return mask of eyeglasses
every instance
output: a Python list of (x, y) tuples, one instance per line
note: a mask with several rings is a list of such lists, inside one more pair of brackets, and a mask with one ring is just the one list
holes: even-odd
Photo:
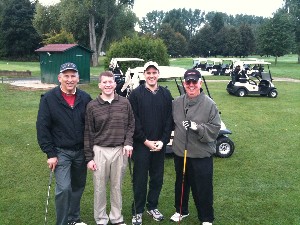
[(189, 80), (184, 82), (188, 85), (190, 85), (191, 83), (195, 85), (199, 82), (195, 80)]

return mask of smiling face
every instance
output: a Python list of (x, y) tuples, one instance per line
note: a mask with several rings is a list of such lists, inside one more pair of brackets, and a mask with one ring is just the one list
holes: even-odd
[(151, 89), (155, 89), (157, 86), (157, 84), (159, 76), (159, 70), (158, 70), (153, 66), (151, 66), (147, 68), (144, 72), (145, 79), (146, 83), (146, 86)]
[(70, 94), (74, 93), (76, 89), (76, 87), (79, 81), (79, 77), (78, 72), (77, 72), (73, 70), (66, 70), (58, 75), (58, 79), (61, 85), (61, 88), (65, 93)]
[(102, 97), (109, 99), (114, 97), (114, 91), (116, 87), (116, 83), (114, 79), (113, 74), (112, 76), (108, 76), (102, 75), (100, 78), (99, 83), (98, 85), (102, 92)]
[(184, 86), (187, 94), (189, 98), (193, 98), (197, 97), (200, 93), (201, 85), (202, 87), (202, 81), (201, 79), (197, 81), (196, 80), (192, 80), (184, 81)]

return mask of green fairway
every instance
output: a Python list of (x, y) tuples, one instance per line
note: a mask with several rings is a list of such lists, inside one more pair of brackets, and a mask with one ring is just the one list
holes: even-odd
[[(214, 158), (215, 225), (281, 225), (300, 224), (300, 206), (299, 201), (300, 179), (300, 158), (299, 154), (300, 140), (300, 83), (292, 82), (274, 82), (279, 94), (276, 99), (253, 96), (241, 98), (229, 95), (226, 91), (226, 82), (216, 82), (208, 80), (208, 84), (213, 98), (221, 112), (222, 119), (233, 134), (229, 137), (234, 141), (236, 148), (235, 152), (229, 159)], [(45, 207), (49, 177), (49, 172), (46, 162), (46, 155), (42, 153), (37, 144), (35, 124), (40, 96), (45, 91), (37, 90), (22, 90), (7, 84), (0, 84), (0, 100), (1, 104), (0, 113), (0, 134), (1, 138), (0, 147), (2, 154), (0, 161), (0, 188), (1, 192), (0, 201), (0, 225), (7, 225), (18, 224), (27, 225), (44, 224)], [(159, 208), (167, 218), (159, 224), (171, 224), (169, 218), (174, 212), (174, 184), (175, 174), (173, 166), (173, 160), (170, 156), (165, 159), (165, 173), (163, 189), (161, 195)], [(82, 220), (88, 224), (94, 224), (93, 213), (93, 189), (91, 171), (89, 174), (82, 202)], [(131, 225), (131, 214), (132, 188), (128, 170), (123, 185), (123, 210), (126, 223)], [(190, 216), (181, 223), (188, 225), (199, 224), (193, 200), (191, 195), (190, 200)], [(48, 224), (54, 224), (55, 219), (54, 200), (54, 178), (53, 180), (48, 215)], [(97, 83), (80, 86), (95, 98), (98, 93)], [(171, 90), (173, 97), (179, 95), (173, 81), (160, 83)], [(143, 224), (147, 225), (158, 224), (150, 218), (145, 213)]]

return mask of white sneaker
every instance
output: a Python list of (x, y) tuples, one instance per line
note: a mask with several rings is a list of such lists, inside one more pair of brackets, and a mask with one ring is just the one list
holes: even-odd
[(188, 216), (189, 216), (189, 214), (183, 215), (180, 216), (180, 214), (176, 212), (175, 211), (174, 215), (169, 219), (174, 222), (179, 222), (179, 217), (180, 219), (180, 221), (184, 218)]
[(203, 222), (202, 225), (212, 225), (212, 223), (208, 222)]
[(132, 219), (132, 225), (142, 225), (142, 213), (138, 214), (135, 215), (137, 216), (133, 216)]
[(160, 213), (158, 209), (154, 209), (152, 210), (148, 210), (147, 213), (151, 216), (152, 216), (155, 221), (162, 221), (164, 219), (164, 215), (163, 217), (162, 213)]

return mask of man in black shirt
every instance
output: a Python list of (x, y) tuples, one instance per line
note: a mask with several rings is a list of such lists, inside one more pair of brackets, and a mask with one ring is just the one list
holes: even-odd
[[(154, 220), (159, 221), (163, 220), (164, 217), (157, 208), (158, 206), (158, 201), (163, 182), (164, 164), (165, 149), (167, 144), (169, 141), (172, 129), (172, 97), (170, 92), (165, 88), (158, 85), (159, 71), (158, 63), (150, 61), (144, 65), (145, 84), (141, 85), (132, 91), (129, 98), (135, 117), (135, 130), (133, 138), (133, 158), (134, 162), (133, 175), (133, 183), (134, 195), (136, 206), (136, 213), (133, 204), (132, 211), (133, 216), (132, 220), (132, 224), (137, 225), (142, 224), (142, 214), (143, 214), (145, 205), (146, 205), (148, 214), (153, 217)], [(148, 178), (148, 173), (150, 177), (148, 194), (147, 192)]]

